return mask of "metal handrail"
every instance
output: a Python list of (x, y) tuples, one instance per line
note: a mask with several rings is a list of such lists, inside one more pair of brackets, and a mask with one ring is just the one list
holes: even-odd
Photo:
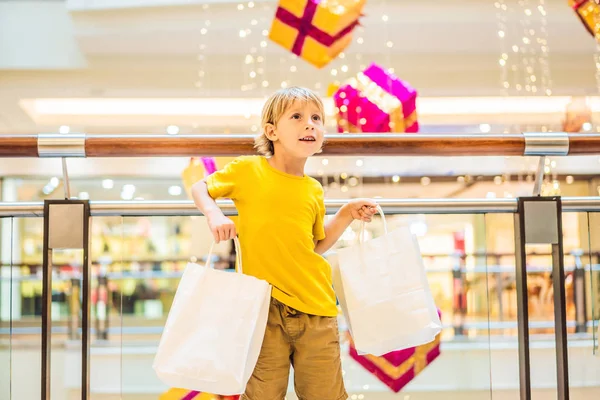
[[(321, 155), (401, 156), (473, 156), (582, 155), (600, 154), (600, 134), (588, 134), (556, 132), (550, 133), (494, 134), (390, 134), (372, 133), (337, 135), (326, 135), (326, 144)], [(0, 157), (146, 157), (207, 156), (236, 156), (242, 154), (256, 154), (253, 145), (254, 135), (130, 135), (95, 135), (79, 133), (61, 134), (52, 133), (48, 134), (14, 135), (0, 135)]]
[[(515, 213), (517, 209), (517, 199), (376, 199), (385, 212), (391, 214), (471, 214), (494, 213)], [(202, 215), (192, 201), (90, 201), (91, 216), (197, 216)], [(43, 217), (44, 207), (42, 202), (0, 202), (0, 217)], [(562, 210), (566, 212), (600, 212), (600, 197), (563, 197), (562, 202)], [(325, 200), (328, 215), (334, 213), (343, 205), (349, 200), (338, 199)], [(227, 215), (236, 215), (237, 211), (232, 201), (220, 200), (216, 202)]]

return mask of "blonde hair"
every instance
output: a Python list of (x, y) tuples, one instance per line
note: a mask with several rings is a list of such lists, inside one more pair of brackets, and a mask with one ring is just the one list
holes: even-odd
[(266, 135), (265, 127), (269, 124), (277, 125), (277, 123), (282, 116), (296, 100), (313, 103), (319, 110), (324, 125), (324, 106), (319, 96), (309, 89), (294, 86), (282, 89), (274, 93), (266, 102), (262, 110), (261, 125), (262, 133), (254, 139), (254, 148), (262, 155), (269, 157), (274, 154), (274, 144)]

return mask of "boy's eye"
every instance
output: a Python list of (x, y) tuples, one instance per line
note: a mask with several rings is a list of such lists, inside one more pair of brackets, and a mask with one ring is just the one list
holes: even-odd
[(293, 115), (292, 118), (295, 119), (299, 119), (301, 118), (300, 114), (297, 114), (297, 113)]
[(313, 120), (318, 121), (322, 120), (321, 119), (321, 116), (319, 115), (313, 115)]

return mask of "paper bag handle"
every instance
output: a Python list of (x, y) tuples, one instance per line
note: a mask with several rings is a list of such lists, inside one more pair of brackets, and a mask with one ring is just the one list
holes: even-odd
[[(239, 273), (243, 273), (242, 265), (241, 248), (238, 237), (236, 235), (233, 239), (236, 253), (237, 272)], [(209, 268), (210, 267), (210, 263), (212, 256), (215, 243), (213, 240), (207, 258), (206, 262), (205, 267)]]
[[(376, 208), (381, 217), (384, 229), (384, 233), (387, 234), (388, 232), (387, 223), (385, 215), (381, 206), (378, 204)], [(361, 221), (361, 224), (359, 236), (359, 243), (363, 243), (365, 234), (366, 224), (364, 221)]]

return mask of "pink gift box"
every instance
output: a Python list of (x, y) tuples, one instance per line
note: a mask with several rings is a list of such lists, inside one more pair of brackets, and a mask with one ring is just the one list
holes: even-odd
[(377, 64), (371, 64), (369, 67), (338, 89), (333, 96), (337, 110), (338, 128), (339, 132), (418, 132), (419, 128), (416, 110), (416, 103), (417, 91), (406, 82), (393, 75)]

